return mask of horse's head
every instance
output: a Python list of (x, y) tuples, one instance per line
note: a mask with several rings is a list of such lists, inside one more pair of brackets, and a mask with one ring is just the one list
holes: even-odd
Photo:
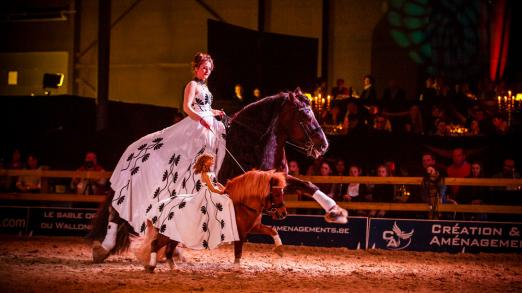
[(315, 117), (308, 98), (306, 98), (298, 87), (294, 92), (288, 92), (288, 101), (284, 104), (279, 118), (282, 126), (287, 134), (290, 145), (291, 144), (310, 157), (316, 158), (324, 154), (328, 147), (328, 142), (324, 133)]
[(269, 215), (275, 220), (280, 220), (286, 218), (287, 214), (286, 207), (284, 201), (284, 190), (285, 186), (284, 182), (281, 182), (278, 177), (273, 177), (270, 181), (270, 193), (267, 197), (267, 201), (265, 205), (265, 212)]

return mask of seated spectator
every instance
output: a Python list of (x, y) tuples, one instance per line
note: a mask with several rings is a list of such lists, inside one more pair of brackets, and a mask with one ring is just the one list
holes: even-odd
[[(347, 193), (343, 197), (344, 201), (359, 202), (365, 202), (369, 201), (371, 195), (368, 187), (366, 184), (356, 183), (350, 183), (347, 188)], [(357, 177), (361, 176), (362, 172), (361, 168), (356, 165), (352, 165), (349, 169), (349, 176)], [(367, 213), (360, 210), (355, 212), (356, 214), (364, 217)]]
[[(515, 169), (515, 162), (512, 158), (508, 158), (503, 161), (502, 171), (493, 175), (492, 177), (495, 178), (508, 178), (512, 179), (517, 178), (521, 178), (520, 173), (518, 173)], [(494, 187), (491, 189), (498, 190), (505, 190), (510, 191), (519, 190), (519, 187), (513, 186), (505, 186), (507, 187), (497, 186), (499, 187)]]
[[(321, 165), (320, 172), (319, 176), (329, 176), (332, 174), (332, 170), (328, 162), (324, 161)], [(330, 183), (320, 183), (316, 184), (319, 189), (326, 194), (331, 197), (333, 196), (331, 193), (332, 188), (332, 184)]]
[(307, 168), (306, 175), (309, 176), (318, 176), (320, 175), (320, 171), (323, 160), (324, 160), (323, 157), (319, 157), (315, 159), (314, 159), (313, 163)]
[[(343, 199), (343, 195), (346, 194), (347, 190), (347, 184), (343, 183), (334, 183), (330, 192), (332, 194), (332, 198), (337, 201), (341, 201)], [(344, 160), (339, 158), (336, 162), (335, 169), (333, 173), (334, 176), (347, 176), (346, 168), (345, 167), (346, 165)]]
[(509, 126), (508, 124), (501, 116), (497, 115), (496, 114), (491, 120), (493, 127), (494, 125), (495, 133), (498, 135), (504, 135), (508, 134), (509, 130)]
[(438, 205), (446, 202), (446, 187), (444, 183), (444, 178), (437, 169), (433, 166), (428, 166), (427, 168), (421, 184), (421, 195), (422, 201), (429, 204), (432, 208), (429, 214), (428, 219), (438, 219), (440, 215), (434, 211), (438, 209)]
[[(457, 178), (465, 178), (469, 176), (471, 172), (471, 166), (466, 160), (466, 156), (462, 148), (455, 148), (452, 153), (452, 163), (447, 169), (447, 176)], [(459, 197), (460, 187), (462, 186), (457, 185), (453, 185), (449, 187), (450, 198), (454, 200)]]
[[(102, 195), (106, 193), (106, 185), (107, 181), (105, 178), (99, 179), (73, 178), (71, 185), (71, 189), (78, 194), (91, 195), (97, 194)], [(97, 163), (97, 155), (93, 152), (88, 152), (85, 157), (84, 164), (76, 171), (106, 171)]]
[[(41, 176), (28, 175), (24, 175), (18, 177), (16, 184), (16, 189), (21, 192), (30, 192), (35, 193), (40, 192), (41, 188)], [(26, 170), (42, 170), (38, 162), (38, 158), (35, 153), (30, 153), (27, 158), (27, 165)]]
[(294, 176), (298, 176), (301, 175), (300, 171), (300, 167), (298, 162), (296, 160), (292, 160), (288, 162), (288, 175)]
[[(482, 204), (486, 201), (488, 194), (488, 188), (484, 186), (463, 186), (459, 195), (455, 200), (460, 204)], [(471, 174), (466, 178), (485, 178), (481, 162), (475, 161), (471, 163)], [(463, 220), (473, 220), (477, 219), (482, 220), (487, 220), (486, 214), (470, 214), (468, 215), (463, 215)]]
[[(394, 194), (394, 186), (390, 184), (376, 184), (372, 192), (372, 201), (382, 203), (382, 202), (389, 203), (393, 202)], [(377, 177), (389, 177), (388, 168), (384, 165), (379, 165), (377, 168)], [(386, 210), (373, 210), (369, 212), (369, 217), (382, 217), (386, 214)]]
[[(23, 169), (25, 168), (25, 164), (22, 161), (21, 156), (22, 158), (21, 153), (19, 149), (14, 149), (11, 155), (11, 160), (1, 167), (3, 168), (12, 170)], [(0, 188), (5, 191), (11, 192), (16, 190), (16, 183), (18, 179), (18, 177), (14, 176), (6, 176), (4, 177), (0, 177)]]
[(331, 90), (331, 94), (334, 99), (336, 99), (338, 95), (347, 95), (349, 91), (347, 87), (346, 88), (344, 79), (340, 79), (342, 78), (336, 80), (336, 87), (333, 87)]

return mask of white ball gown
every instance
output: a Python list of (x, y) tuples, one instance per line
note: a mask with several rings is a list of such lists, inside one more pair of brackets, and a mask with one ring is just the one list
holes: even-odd
[(199, 122), (187, 117), (175, 124), (162, 130), (147, 135), (132, 143), (122, 155), (110, 179), (111, 187), (115, 192), (112, 204), (113, 208), (133, 227), (136, 232), (141, 233), (145, 232), (146, 226), (146, 213), (151, 210), (152, 206), (163, 200), (182, 194), (193, 194), (196, 190), (193, 167), (198, 156), (204, 152), (213, 154), (215, 158), (215, 166), (213, 171), (218, 172), (225, 154), (225, 127), (221, 122), (216, 120), (211, 111), (212, 96), (205, 84), (198, 84), (199, 90), (193, 100), (192, 107), (211, 127), (212, 132), (202, 126)]

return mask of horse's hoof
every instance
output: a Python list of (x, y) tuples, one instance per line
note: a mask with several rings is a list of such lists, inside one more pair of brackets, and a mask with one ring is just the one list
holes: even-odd
[(148, 273), (153, 273), (155, 269), (155, 266), (146, 265), (145, 267), (145, 271)]
[(175, 262), (171, 259), (167, 259), (167, 263), (169, 266), (170, 270), (176, 270), (177, 268), (177, 266)]
[(344, 209), (336, 205), (330, 209), (325, 215), (325, 221), (329, 223), (344, 224), (348, 223), (348, 212)]
[(96, 263), (101, 263), (109, 256), (110, 252), (111, 251), (108, 251), (104, 248), (103, 247), (99, 241), (94, 241), (92, 247), (92, 252), (93, 262)]
[(284, 252), (283, 247), (283, 245), (278, 245), (280, 246), (276, 246), (273, 250), (275, 253), (281, 257), (283, 257)]

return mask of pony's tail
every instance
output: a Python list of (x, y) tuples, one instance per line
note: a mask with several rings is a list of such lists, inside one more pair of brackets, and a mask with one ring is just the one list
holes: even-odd
[[(147, 220), (146, 233), (142, 236), (134, 236), (131, 238), (132, 242), (131, 249), (138, 261), (144, 265), (144, 266), (149, 264), (151, 251), (151, 245), (152, 241), (156, 239), (158, 235), (158, 231), (152, 225), (151, 221)], [(165, 255), (165, 249), (160, 249), (157, 256), (158, 260), (162, 259)]]
[(111, 206), (115, 191), (111, 190), (106, 199), (98, 210), (94, 219), (93, 219), (91, 231), (86, 235), (86, 239), (92, 241), (96, 240), (102, 242), (106, 236), (110, 213), (113, 212), (113, 222), (117, 223), (118, 227), (115, 247), (111, 250), (111, 254), (116, 254), (127, 250), (131, 245), (130, 235), (137, 235), (133, 228), (124, 220), (120, 217), (114, 209), (110, 208)]

